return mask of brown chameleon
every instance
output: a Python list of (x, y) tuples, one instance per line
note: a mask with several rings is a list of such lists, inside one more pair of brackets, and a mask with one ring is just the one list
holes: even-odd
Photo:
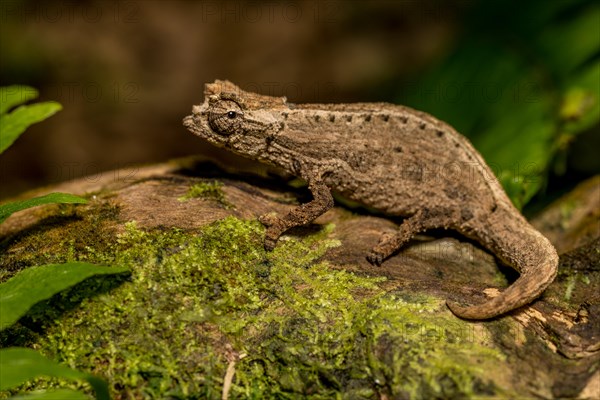
[(293, 227), (308, 224), (333, 206), (332, 189), (343, 196), (386, 214), (405, 218), (396, 232), (384, 234), (366, 258), (377, 266), (398, 250), (419, 232), (435, 228), (451, 229), (480, 243), (504, 263), (517, 270), (521, 277), (496, 297), (478, 305), (464, 306), (448, 301), (449, 308), (459, 317), (470, 319), (485, 319), (494, 317), (529, 303), (540, 295), (556, 276), (558, 257), (553, 245), (529, 224), (513, 205), (481, 156), (465, 138), (448, 125), (425, 113), (402, 106), (384, 103), (327, 104), (291, 104), (283, 97), (273, 97), (243, 91), (230, 82), (218, 80), (205, 86), (205, 102), (193, 107), (192, 114), (184, 119), (184, 124), (191, 132), (213, 144), (249, 158), (278, 167), (306, 181), (314, 200), (295, 208), (285, 215), (266, 214), (259, 219), (266, 226), (265, 248), (272, 251), (282, 233)]

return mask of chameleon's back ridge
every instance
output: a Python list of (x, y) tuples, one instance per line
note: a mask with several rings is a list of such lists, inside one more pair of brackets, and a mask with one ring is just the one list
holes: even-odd
[(265, 249), (272, 250), (282, 234), (292, 227), (308, 224), (333, 206), (332, 190), (386, 214), (405, 218), (393, 235), (385, 234), (367, 256), (369, 262), (378, 265), (398, 251), (416, 234), (434, 228), (453, 229), (478, 242), (520, 273), (520, 278), (496, 297), (478, 305), (464, 306), (449, 301), (448, 306), (458, 316), (469, 319), (489, 319), (530, 303), (541, 294), (556, 276), (558, 257), (552, 244), (529, 224), (513, 206), (489, 167), (468, 140), (448, 125), (425, 113), (405, 107), (386, 103), (322, 104), (291, 104), (283, 97), (273, 97), (243, 91), (229, 81), (216, 81), (205, 86), (205, 102), (193, 108), (192, 114), (184, 119), (184, 124), (191, 132), (213, 144), (249, 158), (276, 166), (306, 181), (314, 199), (295, 208), (285, 215), (266, 214), (258, 218), (266, 226)]

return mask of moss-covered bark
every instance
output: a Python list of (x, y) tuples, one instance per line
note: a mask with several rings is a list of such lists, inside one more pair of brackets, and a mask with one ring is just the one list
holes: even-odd
[[(417, 240), (378, 269), (369, 265), (363, 257), (383, 229), (393, 228), (393, 221), (338, 207), (308, 227), (292, 230), (272, 253), (262, 247), (264, 229), (255, 217), (267, 211), (284, 211), (294, 202), (303, 201), (306, 194), (276, 181), (228, 174), (209, 164), (187, 160), (139, 170), (126, 180), (80, 180), (60, 189), (89, 196), (89, 205), (50, 206), (18, 213), (1, 226), (1, 280), (30, 265), (77, 260), (130, 266), (133, 275), (126, 281), (91, 280), (35, 308), (25, 319), (1, 336), (2, 345), (26, 344), (74, 367), (108, 378), (115, 398), (221, 398), (224, 392), (231, 398), (318, 398), (380, 399), (384, 398), (559, 397), (591, 396), (598, 392), (599, 328), (599, 278), (597, 237), (588, 237), (561, 257), (561, 275), (542, 299), (507, 316), (488, 322), (465, 322), (454, 317), (443, 304), (447, 297), (481, 300), (513, 277), (501, 273), (492, 256), (460, 237), (441, 232)], [(589, 215), (569, 224), (569, 215), (563, 213), (557, 229), (553, 210), (565, 203), (556, 203), (537, 222), (541, 229), (581, 230), (588, 233)], [(579, 206), (598, 211), (591, 205), (597, 181), (578, 195)]]

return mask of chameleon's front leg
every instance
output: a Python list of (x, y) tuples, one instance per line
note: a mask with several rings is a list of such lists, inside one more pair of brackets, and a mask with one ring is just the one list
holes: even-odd
[(318, 181), (314, 182), (310, 182), (308, 187), (313, 197), (312, 201), (301, 205), (295, 208), (285, 215), (281, 217), (274, 214), (266, 214), (259, 217), (259, 221), (267, 228), (264, 245), (267, 250), (273, 250), (279, 238), (284, 232), (293, 227), (305, 225), (311, 222), (331, 208), (334, 202), (330, 189), (321, 182)]

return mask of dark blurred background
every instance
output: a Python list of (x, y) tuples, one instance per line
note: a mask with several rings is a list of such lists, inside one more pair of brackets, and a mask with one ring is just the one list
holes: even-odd
[(584, 0), (524, 1), (455, 0), (439, 1), (134, 1), (31, 1), (3, 0), (0, 4), (0, 85), (23, 84), (40, 89), (40, 100), (57, 100), (65, 109), (31, 128), (0, 157), (0, 199), (42, 185), (143, 163), (158, 162), (181, 156), (218, 153), (182, 128), (181, 119), (203, 100), (203, 85), (217, 78), (230, 80), (247, 89), (283, 96), (294, 102), (386, 101), (405, 104), (431, 113), (468, 135), (490, 164), (517, 204), (553, 197), (599, 171), (600, 14), (598, 2)]

